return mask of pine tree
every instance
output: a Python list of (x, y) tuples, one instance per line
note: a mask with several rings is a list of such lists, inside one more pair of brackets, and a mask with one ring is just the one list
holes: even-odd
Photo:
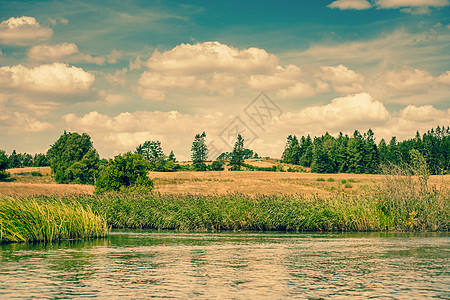
[(229, 165), (231, 166), (231, 170), (234, 171), (239, 171), (244, 161), (244, 140), (240, 134), (238, 134), (234, 147), (232, 154), (231, 152), (231, 157)]
[(208, 154), (208, 149), (206, 143), (206, 135), (204, 131), (202, 134), (196, 134), (191, 148), (191, 158), (193, 162), (193, 166), (196, 171), (203, 171), (207, 170), (205, 162), (207, 160)]

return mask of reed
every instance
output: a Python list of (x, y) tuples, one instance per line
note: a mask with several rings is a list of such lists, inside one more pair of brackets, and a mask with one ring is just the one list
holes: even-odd
[(0, 197), (0, 243), (17, 242), (31, 242), (40, 241), (49, 242), (60, 240), (80, 239), (105, 236), (109, 231), (106, 221), (101, 217), (97, 215), (87, 206), (75, 201), (65, 201), (61, 198), (45, 197), (16, 198), (6, 197)]

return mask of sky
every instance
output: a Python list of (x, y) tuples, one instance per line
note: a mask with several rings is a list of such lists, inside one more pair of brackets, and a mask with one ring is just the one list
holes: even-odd
[(205, 131), (211, 160), (221, 153), (232, 149), (236, 135), (240, 132), (245, 140), (244, 145), (263, 156), (281, 157), (288, 134), (319, 136), (327, 132), (332, 134), (374, 131), (377, 142), (396, 136), (398, 140), (413, 138), (417, 130), (422, 134), (432, 128), (450, 125), (450, 0), (410, 0), (186, 1), (114, 1), (8, 1), (0, 0), (0, 149), (10, 152), (45, 153), (64, 131), (89, 134), (101, 157), (108, 158), (130, 151), (146, 141), (159, 140), (166, 154), (173, 150), (178, 160), (189, 160), (194, 135)]

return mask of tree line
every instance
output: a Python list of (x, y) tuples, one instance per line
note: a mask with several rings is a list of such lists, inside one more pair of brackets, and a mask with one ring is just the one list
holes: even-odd
[[(244, 139), (239, 133), (232, 152), (224, 152), (214, 161), (208, 161), (208, 150), (205, 131), (195, 135), (191, 148), (191, 156), (192, 164), (179, 164), (172, 150), (166, 156), (159, 141), (147, 141), (137, 146), (135, 150), (119, 155), (112, 159), (101, 159), (90, 138), (86, 133), (81, 134), (64, 132), (45, 154), (19, 154), (14, 151), (10, 156), (0, 149), (0, 181), (8, 177), (7, 168), (30, 166), (50, 166), (57, 183), (95, 184), (97, 192), (137, 187), (151, 189), (152, 183), (146, 175), (148, 171), (166, 172), (181, 171), (223, 171), (226, 163), (231, 171), (246, 170), (284, 171), (278, 167), (262, 169), (244, 163), (245, 159), (259, 157), (257, 153), (244, 147)], [(394, 137), (387, 143), (383, 138), (377, 145), (372, 129), (362, 134), (356, 130), (351, 137), (340, 133), (336, 138), (327, 133), (319, 137), (302, 136), (299, 140), (295, 135), (289, 135), (282, 156), (282, 162), (311, 168), (311, 172), (322, 173), (359, 173), (374, 174), (379, 172), (381, 165), (390, 163), (398, 165), (411, 163), (413, 157), (418, 153), (424, 157), (431, 174), (445, 174), (450, 172), (450, 128), (438, 127), (420, 135), (418, 131), (414, 138), (400, 142)]]
[(311, 172), (322, 173), (356, 173), (375, 174), (380, 172), (380, 166), (392, 163), (396, 165), (410, 164), (412, 160), (412, 150), (417, 150), (425, 159), (431, 174), (445, 174), (450, 172), (450, 128), (439, 127), (432, 129), (421, 135), (418, 130), (414, 138), (399, 142), (394, 136), (388, 143), (383, 139), (376, 145), (373, 131), (371, 129), (362, 134), (356, 129), (351, 137), (340, 133), (336, 138), (327, 133), (319, 137), (302, 136), (299, 140), (295, 135), (289, 135), (282, 156), (282, 162), (311, 168)]

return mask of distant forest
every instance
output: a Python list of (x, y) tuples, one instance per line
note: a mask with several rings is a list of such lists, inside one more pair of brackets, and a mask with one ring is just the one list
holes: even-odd
[(288, 135), (285, 149), (282, 155), (282, 162), (311, 168), (311, 172), (322, 173), (358, 173), (375, 174), (379, 172), (381, 165), (391, 163), (396, 165), (411, 164), (411, 150), (417, 150), (425, 159), (431, 174), (446, 174), (450, 172), (450, 128), (439, 127), (432, 129), (421, 136), (418, 130), (414, 138), (399, 142), (393, 136), (388, 143), (383, 139), (376, 145), (373, 131), (369, 129), (366, 133), (362, 134), (356, 130), (351, 137), (340, 133), (336, 138), (327, 133), (319, 137), (302, 136), (299, 140), (295, 135)]
[[(351, 137), (340, 133), (336, 138), (327, 133), (319, 137), (312, 138), (308, 135), (298, 138), (294, 135), (288, 135), (284, 152), (282, 154), (282, 162), (311, 168), (311, 172), (322, 173), (356, 173), (375, 174), (380, 172), (381, 165), (390, 164), (400, 165), (411, 163), (411, 150), (417, 150), (425, 159), (431, 174), (450, 174), (450, 127), (438, 127), (420, 135), (419, 131), (414, 138), (398, 142), (396, 137), (392, 137), (388, 144), (383, 138), (377, 145), (372, 129), (362, 134), (356, 130)], [(213, 167), (193, 168), (177, 164), (173, 151), (167, 158), (164, 154), (159, 141), (149, 141), (138, 146), (135, 152), (150, 162), (150, 170), (159, 171), (176, 171), (191, 170), (200, 171), (211, 170), (223, 170), (224, 161), (231, 161), (232, 153), (224, 152), (216, 159), (217, 163)], [(0, 150), (0, 169), (13, 168), (51, 166), (50, 153), (33, 155), (25, 153), (18, 153), (14, 150), (8, 157), (5, 152)], [(193, 145), (193, 160), (199, 167), (207, 158), (208, 150), (205, 140), (206, 134), (197, 135)], [(88, 135), (80, 136), (76, 133), (72, 138), (83, 140), (87, 145), (79, 158), (67, 158), (68, 161), (79, 161), (91, 147), (95, 152), (94, 156), (98, 156)], [(240, 159), (261, 157), (250, 149), (244, 148), (242, 140)], [(201, 149), (202, 154), (199, 161), (194, 154), (198, 152), (197, 148)], [(246, 169), (253, 170), (251, 165), (239, 164)], [(99, 160), (100, 165), (107, 165), (107, 160)], [(282, 168), (267, 168), (273, 171), (282, 171)], [(77, 140), (75, 148), (79, 149), (80, 141)], [(63, 134), (69, 138), (70, 134)]]

